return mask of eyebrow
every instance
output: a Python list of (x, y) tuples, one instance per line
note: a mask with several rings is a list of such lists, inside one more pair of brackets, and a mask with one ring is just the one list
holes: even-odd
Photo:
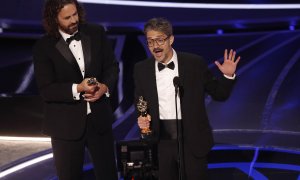
[(72, 16), (76, 16), (74, 15), (78, 14), (78, 11), (75, 11), (71, 16), (67, 16), (63, 18), (66, 19), (68, 19)]
[(150, 38), (150, 37), (146, 39), (157, 39), (164, 38), (164, 35), (161, 35), (155, 38)]

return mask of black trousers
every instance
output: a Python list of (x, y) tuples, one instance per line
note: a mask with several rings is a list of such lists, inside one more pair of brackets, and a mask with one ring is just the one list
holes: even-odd
[(82, 138), (72, 141), (59, 139), (51, 137), (52, 146), (57, 174), (60, 180), (82, 180), (85, 148), (87, 148), (93, 163), (94, 171), (97, 180), (117, 180), (117, 173), (115, 161), (114, 150), (114, 142), (113, 137), (111, 129), (102, 134), (98, 133), (93, 124), (91, 120), (91, 115), (87, 116), (86, 130)]
[[(158, 150), (159, 172), (159, 180), (179, 180), (178, 159), (178, 145), (176, 137), (177, 137), (176, 126), (176, 122), (171, 120), (161, 120), (161, 131), (168, 131), (166, 132), (161, 132), (160, 142), (158, 144)], [(184, 167), (184, 180), (208, 180), (207, 165), (207, 156), (201, 157), (196, 157), (191, 151), (189, 146), (183, 143), (183, 151)]]

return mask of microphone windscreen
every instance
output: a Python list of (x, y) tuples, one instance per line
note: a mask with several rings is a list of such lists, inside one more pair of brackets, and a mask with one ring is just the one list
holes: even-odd
[(173, 79), (173, 83), (175, 87), (179, 87), (180, 85), (180, 78), (177, 76), (176, 75)]

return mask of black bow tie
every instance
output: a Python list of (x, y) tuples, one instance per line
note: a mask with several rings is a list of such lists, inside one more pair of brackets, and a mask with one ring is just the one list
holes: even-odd
[(81, 36), (79, 32), (76, 33), (72, 36), (66, 39), (67, 44), (69, 44), (74, 40), (78, 41), (81, 40)]
[(162, 63), (158, 63), (158, 70), (160, 71), (167, 67), (168, 68), (173, 70), (175, 67), (175, 65), (173, 61), (172, 62), (166, 65), (165, 65)]

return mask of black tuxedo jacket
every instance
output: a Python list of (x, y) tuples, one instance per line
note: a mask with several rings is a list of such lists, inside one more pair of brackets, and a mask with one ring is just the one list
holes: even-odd
[[(87, 114), (87, 103), (81, 97), (81, 100), (74, 100), (72, 93), (72, 84), (75, 83), (79, 84), (84, 78), (92, 77), (96, 77), (98, 81), (107, 85), (110, 91), (113, 90), (117, 80), (119, 69), (114, 54), (105, 34), (104, 27), (86, 24), (82, 24), (79, 29), (82, 39), (81, 38), (85, 64), (85, 77), (83, 77), (75, 59), (67, 44), (62, 37), (56, 38), (46, 35), (39, 40), (34, 47), (33, 53), (34, 59), (34, 67), (38, 88), (44, 101), (44, 111), (45, 119), (43, 123), (43, 132), (53, 137), (69, 140), (77, 139), (81, 137), (85, 129), (86, 118)], [(111, 124), (113, 119), (112, 112), (108, 98), (105, 95), (95, 102), (90, 103), (92, 120), (95, 127), (101, 132), (111, 129)]]
[[(200, 57), (196, 55), (187, 53), (181, 53), (177, 53), (179, 70), (180, 84), (181, 107), (183, 122), (183, 139), (185, 147), (187, 147), (198, 157), (206, 155), (213, 145), (213, 140), (212, 131), (208, 119), (205, 107), (205, 92), (211, 95), (214, 100), (224, 100), (229, 97), (232, 88), (235, 81), (227, 79), (222, 76), (220, 79), (216, 79), (209, 70), (204, 60)], [(139, 96), (143, 96), (148, 103), (148, 112), (151, 116), (151, 125), (154, 132), (154, 139), (159, 140), (159, 112), (157, 88), (155, 74), (155, 61), (153, 57), (136, 64), (134, 69), (135, 89), (135, 97), (137, 102)]]

